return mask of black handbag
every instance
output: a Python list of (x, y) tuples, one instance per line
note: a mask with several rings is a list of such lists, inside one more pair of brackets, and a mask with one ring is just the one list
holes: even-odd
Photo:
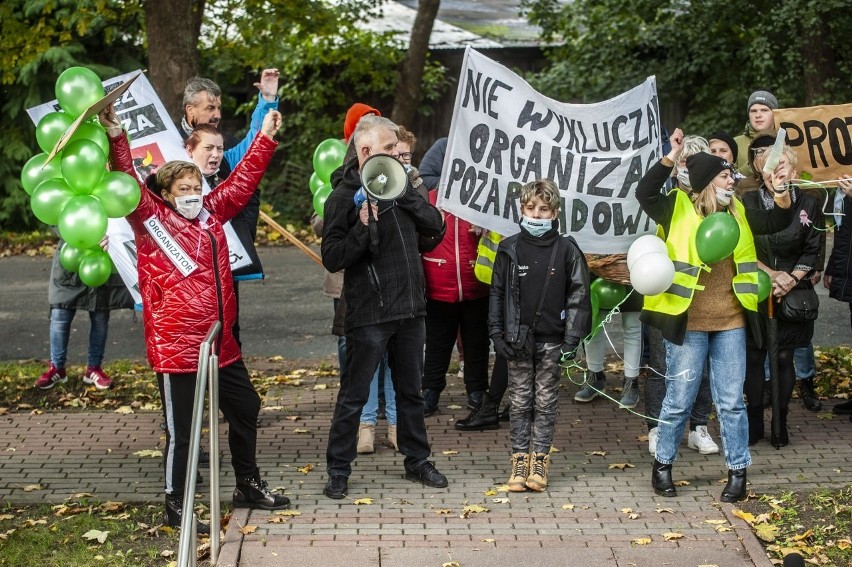
[(818, 318), (819, 300), (816, 291), (811, 287), (796, 287), (782, 297), (779, 309), (779, 318), (785, 322), (801, 323), (814, 321)]
[(559, 243), (558, 236), (553, 247), (544, 284), (540, 296), (536, 312), (531, 325), (519, 324), (519, 331), (515, 340), (507, 341), (508, 346), (510, 346), (515, 353), (515, 360), (526, 360), (532, 358), (535, 353), (536, 345), (534, 329), (542, 311), (547, 288), (552, 275), (555, 258)]

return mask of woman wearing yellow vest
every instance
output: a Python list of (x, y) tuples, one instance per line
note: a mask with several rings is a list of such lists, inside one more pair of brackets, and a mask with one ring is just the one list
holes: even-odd
[[(789, 194), (778, 194), (775, 199), (776, 207), (768, 211), (747, 211), (734, 195), (733, 166), (722, 158), (701, 152), (689, 157), (687, 165), (692, 193), (674, 189), (666, 194), (660, 191), (678, 160), (683, 144), (683, 134), (678, 128), (671, 137), (672, 150), (650, 169), (637, 186), (637, 198), (643, 211), (664, 229), (668, 253), (676, 268), (674, 282), (668, 290), (656, 296), (646, 296), (641, 318), (647, 324), (660, 329), (665, 340), (668, 385), (660, 416), (657, 446), (652, 472), (652, 487), (657, 495), (677, 496), (672, 477), (672, 467), (682, 435), (696, 397), (702, 373), (709, 358), (711, 393), (719, 418), (725, 458), (728, 469), (728, 482), (721, 495), (722, 502), (734, 502), (746, 497), (746, 469), (752, 463), (748, 447), (748, 423), (742, 394), (746, 363), (746, 328), (757, 334), (755, 341), (762, 344), (758, 325), (749, 323), (757, 318), (757, 262), (753, 234), (774, 233), (788, 226), (792, 220)], [(697, 229), (706, 216), (719, 211), (732, 214), (739, 228), (739, 239), (732, 255), (707, 267), (699, 258), (696, 243)]]

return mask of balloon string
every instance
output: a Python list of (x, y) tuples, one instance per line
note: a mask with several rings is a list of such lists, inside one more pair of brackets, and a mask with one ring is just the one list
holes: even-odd
[[(604, 390), (595, 388), (589, 380), (589, 375), (593, 373), (588, 367), (580, 364), (575, 358), (579, 346), (572, 351), (563, 355), (560, 364), (564, 369), (568, 380), (579, 387), (587, 386), (598, 394), (618, 405), (632, 414), (649, 421), (670, 424), (670, 422), (641, 413), (632, 409), (621, 406), (620, 401), (608, 395)], [(631, 290), (617, 305), (610, 310), (608, 315), (580, 342), (582, 344), (594, 337), (597, 332), (602, 331), (615, 355), (626, 367), (627, 363), (619, 353), (607, 331), (606, 325), (610, 323), (615, 315), (621, 313), (620, 306), (625, 303), (635, 290)], [(645, 368), (666, 379), (674, 379), (677, 377), (670, 377), (662, 374), (650, 366), (639, 366), (640, 370)], [(572, 377), (572, 371), (579, 371), (583, 373), (582, 383), (575, 381)]]

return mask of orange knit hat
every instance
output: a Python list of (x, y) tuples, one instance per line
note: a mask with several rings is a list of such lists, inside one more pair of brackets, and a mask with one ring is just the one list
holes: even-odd
[(347, 112), (344, 123), (344, 140), (347, 144), (360, 119), (364, 116), (371, 113), (381, 117), (380, 111), (365, 104), (361, 103), (354, 103)]

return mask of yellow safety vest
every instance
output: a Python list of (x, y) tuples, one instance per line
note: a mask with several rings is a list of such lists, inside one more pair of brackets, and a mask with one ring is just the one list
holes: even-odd
[[(696, 245), (695, 236), (703, 219), (695, 212), (693, 204), (684, 192), (676, 190), (675, 206), (666, 242), (668, 253), (675, 266), (675, 273), (672, 285), (663, 293), (653, 296), (645, 296), (643, 309), (670, 315), (679, 315), (685, 312), (691, 303), (695, 290), (700, 291), (705, 288), (697, 283), (702, 269), (708, 269), (699, 258)], [(745, 219), (745, 208), (739, 200), (733, 199), (739, 218), (735, 217), (740, 230), (740, 236), (733, 254), (736, 270), (736, 274), (732, 281), (733, 291), (744, 308), (751, 311), (757, 311), (758, 299), (758, 272), (756, 252), (752, 233)]]
[(502, 239), (501, 235), (492, 231), (488, 231), (481, 236), (477, 248), (477, 257), (474, 266), (474, 273), (476, 278), (483, 283), (490, 285), (492, 280), (493, 268), (499, 244)]

